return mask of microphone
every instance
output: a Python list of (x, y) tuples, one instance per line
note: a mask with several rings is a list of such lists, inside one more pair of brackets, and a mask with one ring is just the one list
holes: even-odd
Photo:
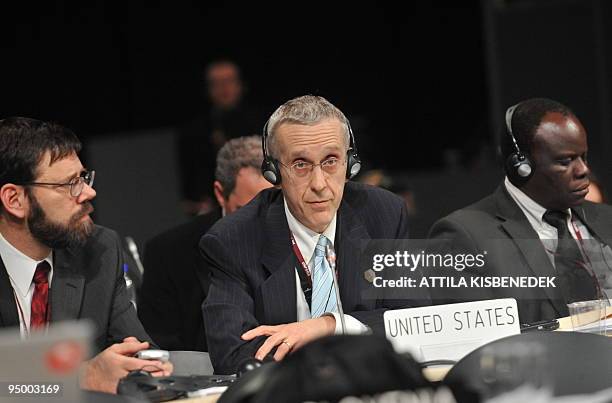
[(249, 357), (241, 361), (238, 365), (236, 375), (239, 379), (241, 377), (246, 373), (255, 370), (263, 365), (262, 361), (253, 357)]
[(132, 237), (128, 236), (124, 237), (129, 250), (134, 260), (141, 275), (144, 273), (144, 267), (140, 259), (137, 246), (135, 242)]
[(326, 258), (328, 262), (332, 272), (332, 279), (334, 286), (336, 296), (338, 312), (340, 317), (342, 333), (343, 335), (346, 334), (346, 328), (345, 319), (339, 292), (339, 288), (337, 279), (336, 274), (336, 255), (334, 250), (330, 243), (326, 247)]

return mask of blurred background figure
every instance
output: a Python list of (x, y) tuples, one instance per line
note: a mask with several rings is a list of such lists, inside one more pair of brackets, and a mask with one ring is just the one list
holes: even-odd
[(204, 263), (198, 248), (200, 239), (216, 221), (226, 214), (230, 214), (246, 204), (262, 190), (271, 186), (261, 175), (260, 167), (263, 159), (260, 136), (234, 138), (228, 141), (220, 150), (217, 157), (214, 186), (214, 194), (220, 207), (208, 213), (194, 218), (189, 222), (157, 235), (146, 244), (144, 258), (145, 271), (142, 288), (139, 297), (139, 317), (153, 339), (163, 348), (169, 350), (186, 350), (207, 351), (201, 306), (209, 287), (208, 273), (202, 271)]
[(388, 173), (381, 169), (372, 169), (360, 175), (358, 178), (360, 182), (388, 190), (403, 198), (405, 202), (408, 214), (411, 217), (417, 214), (417, 207), (413, 190), (409, 186), (399, 179), (393, 177)]
[[(96, 183), (103, 190), (96, 199), (96, 220), (133, 238), (140, 248), (142, 242), (199, 212), (207, 211), (216, 204), (212, 186), (215, 153), (224, 141), (237, 136), (260, 134), (266, 117), (280, 100), (307, 93), (322, 95), (343, 108), (351, 120), (364, 169), (381, 168), (399, 184), (408, 185), (419, 205), (409, 233), (423, 238), (436, 219), (491, 193), (504, 175), (492, 158), (499, 141), (499, 116), (518, 99), (546, 96), (571, 104), (589, 130), (589, 161), (607, 190), (612, 186), (612, 107), (612, 28), (612, 2), (575, 0), (556, 2), (500, 0), (441, 5), (436, 2), (418, 2), (407, 14), (399, 4), (328, 4), (324, 13), (313, 7), (297, 14), (271, 5), (247, 4), (237, 14), (235, 4), (215, 2), (165, 2), (154, 7), (137, 0), (119, 9), (108, 1), (68, 6), (60, 2), (32, 10), (17, 2), (7, 3), (5, 13), (16, 17), (4, 24), (7, 39), (3, 50), (16, 62), (0, 65), (3, 95), (0, 108), (5, 115), (24, 115), (62, 121), (81, 133), (87, 146), (86, 163), (104, 173)], [(307, 47), (331, 43), (343, 46), (317, 46), (317, 58), (305, 57)], [(354, 30), (366, 21), (370, 29)], [(159, 30), (161, 20), (168, 29)]]
[(589, 190), (585, 198), (587, 200), (596, 203), (603, 203), (608, 204), (608, 200), (607, 198), (601, 182), (595, 174), (591, 173), (590, 178)]
[(182, 184), (183, 204), (185, 212), (191, 215), (204, 214), (214, 210), (214, 201), (212, 191), (215, 155), (227, 140), (248, 134), (256, 134), (260, 132), (264, 124), (263, 115), (244, 101), (245, 87), (243, 83), (240, 70), (236, 63), (228, 59), (219, 59), (210, 63), (203, 72), (204, 90), (207, 102), (195, 118), (182, 128), (179, 135), (179, 158)]

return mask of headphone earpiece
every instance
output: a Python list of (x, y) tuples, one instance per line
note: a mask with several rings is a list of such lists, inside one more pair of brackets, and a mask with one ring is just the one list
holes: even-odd
[(272, 159), (268, 157), (264, 157), (261, 169), (263, 177), (269, 182), (273, 185), (279, 185), (281, 182), (281, 176), (280, 171), (276, 162)]
[(351, 179), (358, 174), (361, 168), (361, 162), (359, 157), (357, 153), (350, 147), (347, 152), (347, 165), (346, 178)]
[(511, 178), (513, 182), (525, 183), (530, 179), (534, 172), (535, 167), (529, 158), (527, 154), (520, 149), (512, 130), (512, 120), (514, 112), (520, 103), (508, 108), (505, 115), (506, 131), (510, 137), (516, 151), (507, 156), (505, 163), (505, 170), (508, 176)]
[[(270, 156), (267, 149), (268, 128), (269, 120), (264, 125), (262, 136), (262, 147), (264, 159), (262, 163), (261, 170), (262, 174), (267, 181), (276, 186), (280, 184), (282, 179), (279, 167), (277, 161)], [(348, 120), (346, 122), (349, 132), (349, 148), (347, 151), (347, 165), (346, 178), (350, 179), (357, 175), (360, 172), (362, 164), (358, 155), (355, 141), (352, 129)]]
[(347, 165), (346, 178), (351, 179), (359, 173), (362, 165), (360, 158), (359, 158), (357, 150), (353, 132), (349, 121), (347, 119), (346, 122), (349, 132), (349, 148), (347, 151)]
[(267, 149), (267, 145), (268, 127), (269, 119), (265, 124), (263, 128), (262, 139), (262, 147), (264, 159), (262, 163), (261, 170), (263, 177), (274, 186), (280, 185), (281, 181), (281, 175), (280, 170), (277, 163), (273, 158), (269, 156)]
[(531, 175), (533, 170), (530, 162), (528, 158), (524, 154), (520, 153), (512, 153), (508, 158), (506, 162), (506, 170), (511, 172), (515, 172), (522, 180), (527, 180)]

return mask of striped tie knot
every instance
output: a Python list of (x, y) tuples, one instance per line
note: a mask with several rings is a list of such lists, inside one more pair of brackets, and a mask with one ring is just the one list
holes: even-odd
[(321, 257), (325, 256), (325, 252), (326, 248), (330, 243), (329, 239), (323, 235), (320, 235), (319, 239), (315, 247), (315, 257)]

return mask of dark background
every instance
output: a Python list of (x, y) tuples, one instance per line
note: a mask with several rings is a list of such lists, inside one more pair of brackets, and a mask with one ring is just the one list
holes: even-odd
[[(358, 145), (367, 168), (386, 168), (415, 192), (418, 208), (413, 233), (422, 237), (433, 220), (492, 191), (501, 175), (494, 160), (495, 143), (506, 106), (532, 96), (547, 96), (565, 103), (574, 109), (588, 130), (592, 161), (606, 185), (612, 174), (607, 156), (609, 152), (610, 45), (607, 23), (612, 13), (604, 1), (588, 0), (490, 0), (450, 4), (438, 1), (392, 4), (318, 2), (280, 3), (274, 6), (258, 3), (152, 2), (45, 2), (1, 7), (0, 116), (18, 115), (57, 121), (75, 130), (88, 146), (86, 161), (114, 160), (117, 155), (90, 155), (97, 142), (117, 144), (113, 139), (135, 141), (162, 128), (170, 131), (193, 117), (204, 106), (202, 68), (207, 62), (219, 57), (230, 57), (240, 65), (248, 88), (247, 99), (270, 113), (289, 98), (307, 93), (322, 94), (346, 113), (355, 129)], [(105, 204), (101, 189), (109, 193), (127, 192), (101, 179), (130, 174), (130, 166), (145, 166), (157, 150), (135, 147), (112, 172), (98, 172), (98, 221), (138, 235), (139, 242), (173, 223), (170, 218), (139, 233), (137, 224), (124, 225), (125, 218), (114, 220), (110, 212), (130, 207)], [(153, 206), (143, 210), (143, 220), (168, 206)], [(159, 191), (176, 192), (176, 186), (167, 186)], [(147, 204), (154, 203), (155, 195), (148, 195)], [(134, 201), (142, 204), (142, 194)]]
[[(487, 135), (482, 124), (487, 118), (484, 57), (482, 46), (481, 11), (478, 2), (459, 7), (408, 5), (407, 12), (396, 6), (336, 5), (332, 2), (312, 2), (268, 8), (260, 4), (242, 5), (232, 2), (222, 5), (206, 2), (167, 2), (154, 6), (150, 2), (132, 1), (123, 4), (109, 4), (115, 2), (91, 2), (57, 5), (43, 3), (24, 12), (5, 14), (3, 20), (4, 37), (0, 106), (3, 115), (23, 115), (56, 120), (72, 128), (81, 136), (181, 124), (195, 115), (202, 102), (202, 68), (210, 60), (224, 55), (235, 59), (241, 67), (248, 86), (248, 99), (270, 111), (289, 98), (306, 93), (316, 93), (327, 97), (368, 130), (361, 137), (376, 136), (376, 156), (393, 152), (393, 158), (379, 158), (393, 168), (429, 167), (439, 164), (441, 157), (435, 152), (416, 152), (416, 146), (462, 147), (464, 141), (453, 128), (458, 120), (462, 121), (463, 131), (476, 132), (481, 138)], [(383, 152), (390, 140), (411, 145), (411, 158), (408, 162), (392, 148)]]

